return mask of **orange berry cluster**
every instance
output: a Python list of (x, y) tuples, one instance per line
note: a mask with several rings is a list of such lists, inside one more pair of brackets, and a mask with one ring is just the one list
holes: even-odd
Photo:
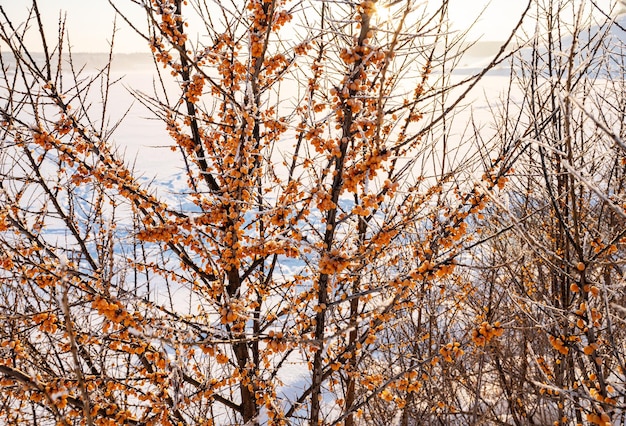
[(287, 344), (284, 338), (284, 332), (275, 332), (271, 329), (268, 334), (267, 349), (272, 352), (284, 352), (287, 348)]
[(487, 321), (483, 321), (478, 328), (472, 330), (472, 339), (477, 346), (484, 346), (491, 341), (494, 337), (498, 337), (502, 335), (504, 331), (499, 321), (497, 321), (493, 324), (488, 323)]
[(565, 345), (567, 344), (565, 343), (567, 339), (563, 336), (557, 337), (550, 335), (549, 340), (554, 349), (555, 349), (560, 353), (566, 356), (569, 352), (569, 348)]
[(457, 358), (464, 354), (464, 352), (461, 348), (459, 342), (451, 342), (440, 348), (439, 352), (442, 357), (446, 361), (451, 363)]
[(33, 321), (38, 324), (40, 329), (44, 332), (48, 333), (52, 333), (56, 332), (58, 319), (55, 314), (51, 313), (43, 312), (33, 316)]
[(595, 413), (590, 413), (586, 415), (586, 417), (587, 421), (595, 425), (602, 426), (610, 426), (612, 425), (610, 417), (607, 413), (598, 414), (594, 412)]

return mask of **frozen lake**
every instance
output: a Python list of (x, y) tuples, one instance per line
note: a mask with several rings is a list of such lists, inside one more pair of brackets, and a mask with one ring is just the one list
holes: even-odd
[[(178, 150), (172, 151), (172, 141), (167, 132), (164, 123), (160, 120), (144, 105), (133, 96), (133, 92), (140, 93), (152, 96), (159, 84), (150, 63), (130, 64), (126, 61), (119, 66), (115, 66), (112, 75), (112, 80), (120, 80), (111, 89), (110, 95), (109, 116), (110, 124), (124, 117), (110, 139), (124, 154), (127, 164), (133, 164), (139, 176), (162, 183), (171, 182), (181, 176), (184, 164)], [(493, 133), (490, 129), (493, 118), (487, 100), (495, 105), (508, 86), (509, 76), (499, 72), (486, 75), (461, 102), (457, 112), (447, 120), (449, 135), (448, 144), (452, 146), (460, 144), (468, 137), (468, 126), (472, 118), (488, 135)], [(476, 65), (487, 60), (479, 57), (469, 57), (466, 62), (471, 68), (461, 69), (449, 78), (454, 82), (461, 81), (477, 70)], [(177, 86), (171, 79), (166, 83), (171, 95), (175, 95)], [(282, 89), (287, 94), (296, 89), (287, 82)], [(93, 91), (93, 107), (98, 108), (101, 102)], [(284, 140), (285, 150), (291, 151), (293, 140)], [(451, 100), (460, 91), (452, 92)], [(431, 79), (437, 79), (438, 75), (433, 75)]]

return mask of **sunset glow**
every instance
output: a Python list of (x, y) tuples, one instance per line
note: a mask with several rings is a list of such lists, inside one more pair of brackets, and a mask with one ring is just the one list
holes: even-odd
[[(88, 2), (77, 0), (48, 0), (39, 4), (41, 13), (48, 23), (49, 37), (54, 37), (56, 33), (56, 24), (61, 17), (66, 19), (67, 34), (74, 51), (87, 52), (103, 52), (108, 51), (112, 36), (115, 13), (107, 0), (95, 0)], [(499, 41), (507, 38), (518, 21), (521, 14), (527, 5), (527, 1), (493, 0), (448, 0), (448, 11), (450, 30), (456, 33), (466, 32), (469, 40)], [(145, 41), (134, 33), (123, 20), (118, 17), (117, 23), (115, 52), (121, 53), (146, 52), (147, 48)], [(407, 3), (403, 0), (378, 1), (377, 13), (382, 21), (390, 22), (396, 14)], [(142, 10), (129, 2), (119, 1), (114, 3), (133, 21), (140, 24), (145, 21)], [(2, 6), (9, 15), (27, 17), (30, 2), (15, 1)], [(596, 5), (607, 13), (620, 13), (619, 3), (612, 0), (597, 0)], [(412, 2), (413, 9), (425, 9), (431, 13), (440, 7), (441, 2)], [(37, 35), (33, 32), (26, 41), (35, 44)], [(208, 3), (208, 7), (218, 8), (217, 4)]]

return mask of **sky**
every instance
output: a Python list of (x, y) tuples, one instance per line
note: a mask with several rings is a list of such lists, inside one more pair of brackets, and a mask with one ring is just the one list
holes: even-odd
[[(106, 0), (40, 0), (38, 4), (50, 37), (54, 37), (60, 16), (66, 15), (69, 38), (74, 52), (107, 52), (111, 41), (112, 23), (116, 13)], [(521, 13), (527, 4), (527, 0), (450, 0), (449, 12), (453, 30), (461, 31), (467, 28), (478, 18), (477, 23), (468, 35), (470, 39), (480, 39), (484, 41), (499, 41), (505, 39), (517, 22)], [(115, 53), (129, 53), (147, 51), (146, 42), (135, 34), (122, 20), (118, 18), (118, 29), (115, 40)], [(23, 21), (31, 4), (31, 0), (0, 0), (0, 5), (15, 22)], [(132, 21), (142, 23), (145, 19), (142, 11), (128, 0), (114, 0), (115, 4), (123, 10)], [(598, 0), (598, 4), (608, 7), (612, 0)], [(27, 42), (33, 43), (37, 31), (31, 31), (32, 39)]]

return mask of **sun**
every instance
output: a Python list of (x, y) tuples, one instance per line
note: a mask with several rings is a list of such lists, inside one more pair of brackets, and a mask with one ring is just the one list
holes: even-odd
[(391, 23), (394, 19), (394, 14), (393, 6), (399, 2), (393, 0), (390, 2), (383, 2), (379, 1), (374, 3), (374, 16), (378, 24)]

